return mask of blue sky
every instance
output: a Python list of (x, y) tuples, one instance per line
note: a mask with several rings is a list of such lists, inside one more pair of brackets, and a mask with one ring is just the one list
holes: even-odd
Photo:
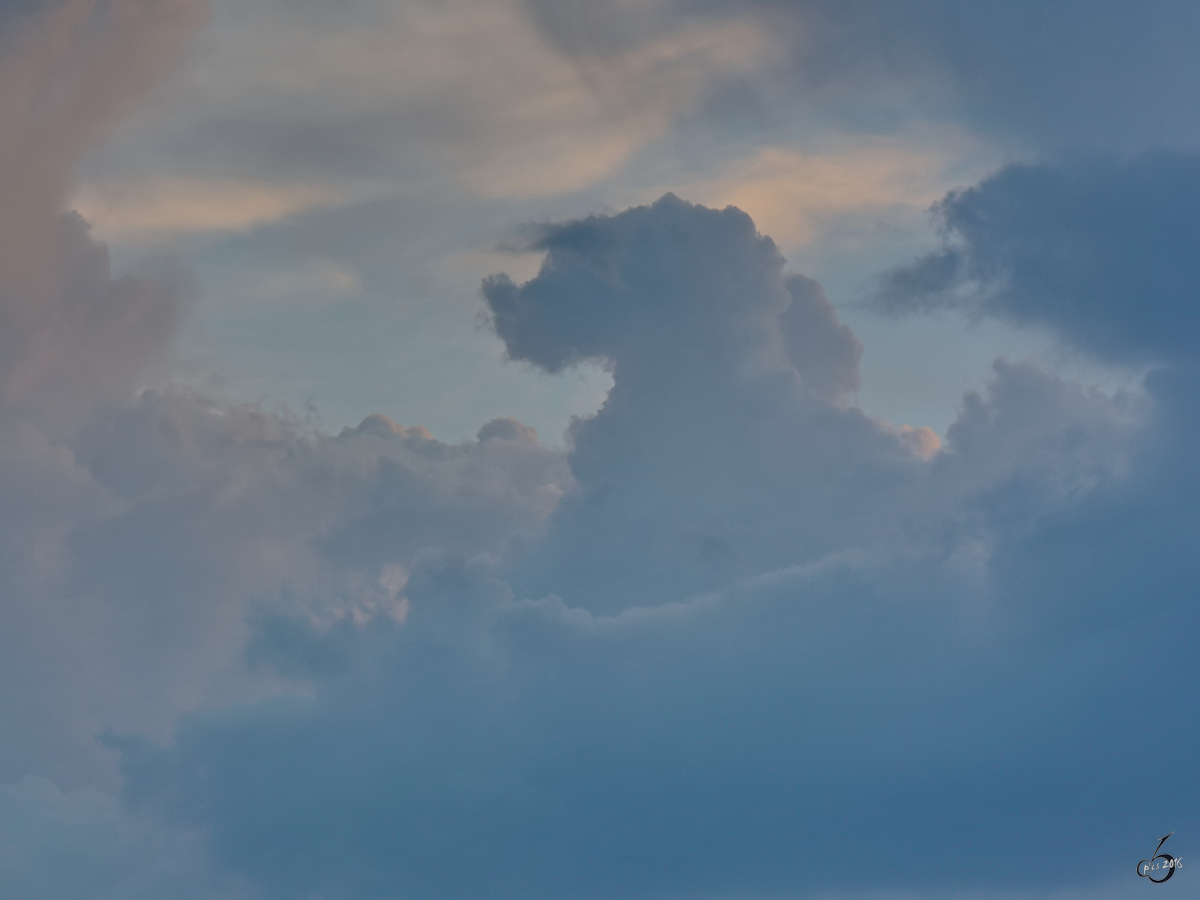
[(0, 3), (0, 779), (0, 897), (66, 900), (440, 900), (444, 898), (1058, 900), (1188, 891), (1189, 868), (1161, 888), (1137, 878), (1133, 866), (1170, 830), (1169, 852), (1187, 858), (1195, 830), (1196, 559), (1200, 119), (1195, 89), (1200, 10), (1181, 2), (565, 0), (34, 0)]

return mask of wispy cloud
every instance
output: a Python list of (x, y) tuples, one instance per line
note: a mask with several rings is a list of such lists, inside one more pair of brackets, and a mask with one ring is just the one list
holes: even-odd
[(101, 238), (128, 244), (167, 241), (181, 236), (228, 232), (241, 232), (262, 224), (273, 223), (309, 210), (326, 209), (350, 202), (346, 192), (307, 182), (283, 183), (243, 182), (232, 179), (179, 177), (90, 184), (82, 184), (69, 202), (88, 222)]

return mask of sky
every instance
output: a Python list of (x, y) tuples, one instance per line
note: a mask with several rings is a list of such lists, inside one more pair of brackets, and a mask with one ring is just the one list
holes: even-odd
[(1118, 900), (1146, 892), (1192, 897), (1190, 865), (1156, 888), (1134, 871), (1165, 833), (1164, 851), (1188, 860), (1200, 823), (1196, 777), (1200, 554), (1200, 91), (1200, 5), (1166, 0), (339, 0), (0, 0), (0, 898), (52, 900)]

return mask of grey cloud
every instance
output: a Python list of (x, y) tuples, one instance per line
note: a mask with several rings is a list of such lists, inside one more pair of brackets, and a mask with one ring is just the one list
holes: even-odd
[[(282, 898), (311, 890), (337, 896), (473, 896), (484, 890), (511, 896), (688, 896), (719, 890), (751, 896), (888, 885), (915, 888), (1061, 886), (1117, 877), (1121, 847), (1158, 814), (1186, 818), (1183, 795), (1155, 798), (1114, 777), (1144, 744), (1105, 725), (1112, 711), (1133, 712), (1141, 692), (1165, 671), (1141, 672), (1141, 651), (1101, 655), (1071, 636), (979, 627), (970, 594), (952, 576), (864, 557), (775, 573), (703, 601), (599, 620), (555, 601), (518, 602), (487, 567), (437, 556), (419, 560), (410, 583), (408, 621), (306, 637), (307, 656), (323, 644), (353, 663), (320, 672), (316, 696), (186, 719), (171, 751), (129, 757), (127, 773), (142, 800), (209, 827), (219, 860)], [(1022, 836), (1043, 830), (1079, 832), (1074, 856), (1081, 869), (1037, 869), (1044, 847)], [(848, 845), (871, 864), (841, 870), (826, 863)], [(1078, 822), (1120, 809), (1121, 825), (1079, 829)], [(173, 794), (156, 795), (151, 776), (163, 771)], [(940, 852), (947, 862), (930, 870), (928, 858)]]
[(25, 726), (0, 728), (0, 778), (19, 777), (31, 771), (64, 776), (70, 785), (95, 773), (96, 753), (82, 750), (103, 713), (91, 709), (100, 680), (113, 660), (89, 645), (88, 627), (112, 627), (114, 621), (73, 591), (70, 544), (77, 530), (119, 513), (114, 497), (81, 466), (67, 440), (97, 411), (132, 400), (142, 377), (163, 351), (182, 311), (179, 290), (169, 281), (145, 276), (113, 275), (106, 249), (92, 240), (85, 222), (64, 210), (70, 179), (78, 160), (163, 72), (197, 22), (198, 6), (181, 0), (109, 4), (51, 3), (7, 9), (0, 58), (0, 225), (0, 492), (5, 500), (2, 605), (5, 623), (0, 716)]
[[(300, 606), (318, 592), (335, 596), (318, 610), (323, 616), (390, 607), (403, 585), (404, 563), (434, 535), (466, 553), (497, 552), (511, 532), (538, 526), (568, 478), (561, 457), (532, 444), (498, 441), (463, 449), (440, 444), (418, 429), (389, 429), (376, 420), (353, 434), (317, 438), (292, 418), (172, 391), (139, 393), (184, 312), (180, 287), (169, 279), (112, 273), (107, 252), (78, 216), (63, 213), (70, 177), (79, 158), (168, 65), (197, 21), (197, 4), (171, 1), (46, 7), (11, 34), (0, 64), (0, 181), (6, 200), (0, 219), (0, 489), (5, 502), (1, 605), (4, 618), (0, 718), (23, 726), (0, 728), (0, 780), (37, 772), (65, 786), (111, 782), (111, 758), (93, 740), (107, 726), (154, 733), (201, 699), (232, 698), (262, 687), (263, 679), (242, 671), (246, 610), (295, 582)], [(345, 560), (331, 564), (337, 547), (348, 547)]]
[[(524, 286), (493, 278), (485, 292), (512, 354), (550, 368), (599, 355), (612, 364), (616, 383), (604, 409), (575, 428), (570, 463), (575, 482), (537, 542), (482, 556), (427, 547), (408, 558), (403, 623), (395, 614), (321, 621), (279, 608), (257, 619), (254, 659), (305, 685), (302, 693), (184, 716), (168, 745), (121, 737), (128, 799), (140, 809), (205, 828), (217, 863), (273, 896), (689, 896), (887, 890), (1044, 892), (1112, 883), (1128, 868), (1122, 849), (1160, 818), (1192, 823), (1190, 787), (1148, 797), (1131, 771), (1185, 764), (1192, 729), (1183, 717), (1161, 718), (1187, 696), (1189, 613), (1177, 590), (1190, 580), (1191, 564), (1156, 579), (1155, 601), (1128, 592), (1143, 566), (1126, 542), (1155, 514), (1140, 497), (1164, 490), (1185, 459), (1186, 434), (1171, 438), (1187, 388), (1153, 381), (1147, 395), (1108, 397), (1025, 364), (999, 364), (987, 392), (968, 398), (943, 452), (924, 463), (883, 425), (811, 391), (790, 359), (812, 335), (785, 342), (780, 321), (800, 301), (822, 351), (796, 361), (834, 386), (843, 384), (858, 347), (828, 314), (815, 283), (784, 278), (782, 260), (742, 213), (702, 209), (669, 197), (654, 205), (551, 229), (543, 272)], [(420, 459), (427, 437), (374, 418), (342, 439), (391, 442)], [(464, 455), (532, 446), (512, 423), (490, 423)], [(1045, 866), (1044, 834), (1072, 834), (1075, 867)], [(1178, 630), (1158, 641), (1129, 632), (1144, 615), (1176, 617)], [(1126, 724), (1148, 708), (1165, 739)], [(831, 867), (840, 851), (872, 864)], [(1146, 693), (1162, 682), (1175, 685), (1171, 698)], [(1182, 535), (1150, 558), (1159, 566)], [(1106, 549), (1079, 559), (1088, 542)]]
[(197, 834), (164, 830), (156, 822), (131, 818), (116, 798), (87, 787), (65, 794), (46, 779), (31, 776), (13, 785), (0, 785), (0, 890), (5, 896), (27, 900), (149, 900), (167, 894), (186, 900), (239, 900), (251, 896), (243, 886), (214, 876), (207, 869), (204, 848)]
[(393, 427), (381, 416), (340, 437), (317, 435), (296, 418), (174, 390), (142, 391), (183, 314), (182, 290), (170, 279), (112, 273), (106, 248), (92, 239), (83, 220), (63, 210), (77, 160), (136, 99), (180, 50), (202, 10), (191, 1), (49, 5), (21, 23), (0, 59), (0, 184), (7, 198), (0, 219), (0, 490), (4, 505), (0, 607), (5, 623), (0, 653), (0, 781), (35, 773), (66, 787), (113, 784), (111, 754), (94, 743), (105, 727), (162, 734), (181, 711), (202, 702), (228, 701), (265, 688), (271, 678), (245, 670), (243, 656), (247, 611), (274, 598), (322, 619), (399, 609), (407, 564), (431, 540), (465, 553), (499, 552), (514, 533), (537, 529), (569, 481), (564, 459), (533, 441), (495, 440), (454, 447), (435, 441), (422, 429)]
[(893, 312), (958, 307), (1017, 323), (1048, 327), (1065, 341), (1107, 362), (1142, 364), (1194, 361), (1200, 312), (1195, 286), (1199, 275), (1196, 237), (1200, 224), (1200, 157), (1159, 153), (1120, 162), (1087, 160), (1051, 165), (1010, 165), (973, 187), (952, 192), (935, 209), (947, 242), (941, 249), (887, 276), (879, 297), (880, 306)]
[(0, 40), (9, 39), (16, 33), (20, 33), (26, 22), (24, 18), (60, 4), (61, 0), (50, 2), (43, 0), (3, 0), (0, 4)]
[(661, 34), (671, 25), (671, 3), (628, 4), (615, 0), (551, 2), (547, 0), (525, 0), (533, 20), (552, 44), (567, 53), (577, 56), (602, 56), (619, 54)]
[(801, 376), (806, 387), (831, 400), (838, 400), (860, 388), (859, 367), (863, 346), (848, 326), (842, 324), (819, 283), (803, 276), (793, 275), (786, 280), (786, 286), (792, 297), (792, 302), (780, 318), (779, 325), (787, 348), (789, 359)]
[(0, 732), (0, 779), (19, 777), (31, 769), (71, 784), (100, 776), (108, 762), (91, 741), (104, 727), (154, 732), (203, 697), (235, 697), (262, 688), (262, 678), (243, 672), (242, 652), (247, 614), (267, 603), (328, 622), (347, 615), (400, 614), (407, 571), (422, 550), (434, 546), (466, 554), (500, 553), (517, 535), (532, 539), (570, 482), (563, 454), (540, 447), (517, 422), (502, 423), (517, 439), (495, 436), (454, 446), (435, 441), (422, 428), (402, 428), (379, 416), (337, 437), (315, 434), (295, 419), (181, 393), (146, 393), (135, 406), (99, 413), (67, 446), (51, 447), (32, 439), (0, 456), (0, 488), (6, 501), (3, 666), (0, 713), (27, 726)]

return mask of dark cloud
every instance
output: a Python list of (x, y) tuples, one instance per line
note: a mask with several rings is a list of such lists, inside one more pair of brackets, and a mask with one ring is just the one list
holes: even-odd
[(1046, 326), (1065, 341), (1105, 361), (1137, 364), (1194, 361), (1198, 350), (1194, 338), (1200, 323), (1200, 157), (1159, 153), (1124, 161), (1084, 161), (1052, 165), (1010, 165), (974, 187), (952, 192), (935, 209), (946, 239), (943, 248), (887, 276), (878, 303), (894, 312), (954, 307), (999, 317), (1018, 324)]

